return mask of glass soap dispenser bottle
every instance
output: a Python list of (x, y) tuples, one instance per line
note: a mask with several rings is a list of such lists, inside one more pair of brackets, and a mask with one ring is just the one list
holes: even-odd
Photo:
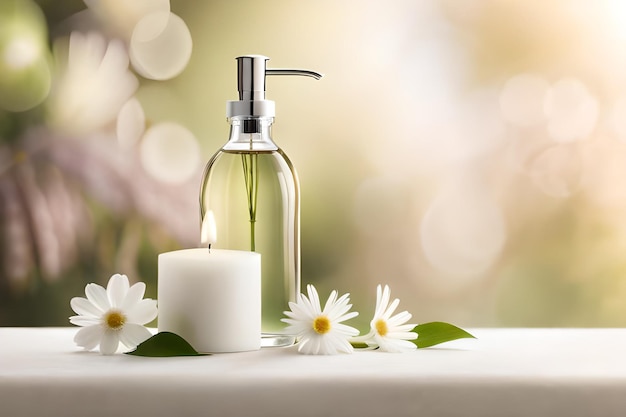
[(215, 248), (256, 251), (261, 254), (262, 274), (262, 346), (287, 346), (295, 343), (296, 336), (284, 333), (285, 324), (281, 321), (290, 301), (295, 301), (300, 291), (300, 205), (299, 184), (296, 172), (288, 157), (272, 140), (271, 129), (275, 114), (275, 102), (265, 99), (265, 81), (267, 75), (302, 75), (319, 79), (322, 75), (312, 71), (291, 69), (266, 69), (266, 62), (269, 58), (257, 54), (237, 57), (239, 100), (227, 102), (227, 119), (230, 125), (230, 136), (228, 141), (207, 163), (202, 181), (200, 198), (201, 218), (205, 223), (208, 219), (215, 222)]

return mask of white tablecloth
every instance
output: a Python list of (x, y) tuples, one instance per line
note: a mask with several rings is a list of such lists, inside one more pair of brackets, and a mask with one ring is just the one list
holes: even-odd
[(479, 339), (456, 341), (406, 354), (395, 354), (372, 351), (358, 351), (351, 355), (311, 356), (297, 354), (295, 347), (201, 357), (148, 358), (125, 355), (102, 356), (95, 352), (85, 352), (75, 346), (72, 339), (78, 328), (0, 328), (0, 417), (39, 416), (85, 417), (92, 416), (120, 417), (127, 416), (173, 417), (178, 416), (296, 417), (351, 416), (365, 417), (494, 416), (626, 416), (626, 329), (470, 329)]

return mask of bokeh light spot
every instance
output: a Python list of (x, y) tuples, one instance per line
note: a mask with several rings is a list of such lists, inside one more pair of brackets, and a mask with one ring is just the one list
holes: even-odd
[(506, 121), (517, 126), (525, 127), (540, 124), (545, 118), (543, 107), (544, 99), (549, 87), (549, 83), (543, 78), (537, 75), (529, 74), (520, 74), (509, 79), (505, 84), (501, 91), (500, 98), (500, 105), (502, 116)]
[[(133, 32), (130, 43), (130, 58), (134, 69), (144, 77), (155, 80), (167, 80), (179, 75), (187, 65), (191, 56), (192, 48), (192, 40), (191, 35), (184, 21), (173, 13), (156, 12), (148, 15), (139, 21)], [(164, 26), (163, 21), (167, 22)]]
[(187, 181), (195, 174), (200, 161), (200, 148), (194, 135), (188, 130), (179, 124), (168, 122), (164, 122), (154, 125), (146, 131), (140, 146), (140, 155), (143, 166), (147, 172), (155, 178), (166, 183), (178, 184)]
[(46, 59), (40, 57), (30, 66), (14, 71), (3, 71), (0, 67), (0, 109), (16, 112), (26, 111), (33, 108), (43, 102), (48, 96), (51, 90), (52, 78), (52, 74), (50, 68)]
[(448, 284), (452, 286), (465, 284), (478, 277), (494, 264), (501, 252), (506, 238), (505, 220), (500, 207), (489, 196), (483, 186), (474, 181), (463, 180), (444, 189), (433, 201), (423, 217), (420, 233), (420, 238), (425, 255), (431, 265), (449, 278)]
[(611, 29), (615, 34), (618, 39), (622, 40), (626, 40), (626, 3), (622, 0), (605, 0), (605, 4), (609, 22), (611, 23)]
[(83, 1), (98, 20), (120, 37), (127, 41), (131, 38), (134, 28), (142, 18), (153, 13), (162, 12), (166, 14), (170, 12), (170, 0), (134, 0), (130, 1), (122, 0), (85, 0)]
[(365, 180), (359, 186), (354, 197), (353, 219), (358, 230), (366, 236), (373, 238), (393, 235), (397, 235), (405, 230), (403, 219), (408, 219), (410, 208), (410, 191), (403, 182), (389, 177), (378, 177)]
[(122, 106), (118, 115), (116, 130), (118, 142), (123, 149), (128, 149), (134, 146), (139, 140), (145, 129), (145, 115), (142, 107), (139, 101), (134, 96)]
[(30, 39), (27, 37), (15, 37), (5, 47), (3, 57), (5, 65), (14, 70), (19, 70), (29, 66), (36, 62), (36, 60), (42, 56), (40, 44), (34, 39)]
[[(622, 179), (626, 177), (626, 149), (621, 141), (597, 141), (589, 143), (581, 153), (581, 157), (583, 165), (583, 176), (580, 183), (584, 189), (584, 195), (596, 205), (614, 211), (618, 216), (612, 221), (613, 227), (625, 221), (623, 214), (626, 209), (626, 188), (622, 183)], [(621, 233), (626, 240), (626, 232)]]
[(626, 141), (626, 97), (622, 96), (616, 100), (612, 108), (610, 115), (610, 124), (613, 130), (618, 136), (620, 140)]
[(544, 110), (548, 119), (548, 133), (555, 142), (571, 142), (586, 138), (591, 134), (596, 125), (599, 112), (597, 100), (589, 93), (586, 86), (579, 80), (572, 78), (558, 80), (548, 91), (544, 103)]
[(530, 169), (530, 175), (534, 183), (546, 194), (553, 197), (562, 198), (568, 197), (580, 188), (582, 163), (580, 156), (577, 151), (570, 146), (564, 145), (557, 145), (549, 148), (541, 152), (532, 162)]

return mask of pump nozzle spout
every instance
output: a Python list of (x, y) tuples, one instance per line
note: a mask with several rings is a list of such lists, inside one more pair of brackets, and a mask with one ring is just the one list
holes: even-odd
[(287, 75), (308, 76), (314, 78), (317, 80), (321, 79), (324, 75), (310, 70), (292, 69), (266, 69), (266, 75)]
[(270, 58), (260, 55), (246, 55), (237, 57), (238, 67), (238, 82), (239, 100), (265, 100), (265, 79), (266, 75), (288, 75), (309, 76), (319, 80), (323, 75), (313, 71), (297, 69), (266, 69), (266, 63)]
[(267, 75), (289, 75), (308, 76), (317, 79), (322, 78), (322, 74), (310, 70), (294, 69), (267, 69), (266, 64), (269, 58), (261, 55), (246, 55), (237, 57), (238, 75), (238, 84), (239, 100), (228, 102), (227, 107), (227, 116), (274, 116), (274, 102), (265, 99), (265, 80)]

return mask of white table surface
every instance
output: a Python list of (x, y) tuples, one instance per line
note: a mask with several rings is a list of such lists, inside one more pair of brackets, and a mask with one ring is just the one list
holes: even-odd
[(147, 358), (119, 354), (108, 356), (83, 351), (75, 346), (72, 339), (78, 328), (0, 328), (0, 417), (39, 416), (87, 417), (92, 416), (120, 417), (129, 416), (171, 417), (180, 416), (291, 416), (379, 416), (383, 417), (488, 416), (626, 416), (626, 329), (469, 329), (478, 339), (461, 340), (405, 354), (359, 351), (351, 355), (311, 356), (297, 354), (295, 347), (199, 357)]

